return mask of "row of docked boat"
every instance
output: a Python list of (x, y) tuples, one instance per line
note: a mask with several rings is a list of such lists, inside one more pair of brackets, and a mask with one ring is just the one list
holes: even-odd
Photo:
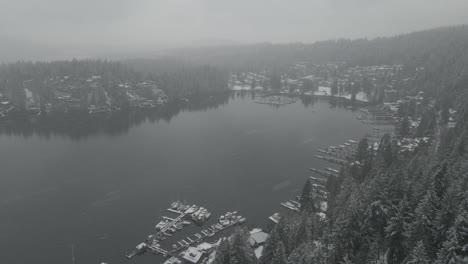
[(300, 212), (300, 206), (301, 206), (299, 202), (293, 200), (289, 200), (289, 201), (282, 203), (280, 205), (286, 208), (296, 212)]
[(198, 224), (202, 224), (208, 220), (210, 218), (211, 214), (208, 210), (202, 207), (201, 207), (193, 213), (191, 214), (192, 220)]
[(175, 252), (181, 249), (189, 246), (194, 243), (198, 242), (207, 237), (213, 237), (217, 233), (231, 226), (238, 224), (242, 224), (246, 222), (246, 218), (241, 216), (235, 211), (233, 212), (229, 212), (219, 217), (218, 223), (213, 224), (201, 231), (193, 235), (196, 238), (187, 237), (183, 239), (172, 245), (172, 252)]
[[(342, 144), (335, 146), (330, 146), (323, 150), (318, 148), (317, 151), (329, 156), (323, 156), (315, 155), (315, 157), (338, 165), (347, 165), (352, 158), (350, 154), (355, 153), (358, 141), (349, 139)], [(312, 182), (312, 189), (316, 198), (320, 201), (320, 211), (326, 211), (326, 201), (328, 194), (325, 187), (327, 180), (323, 178), (310, 176), (309, 178)], [(323, 170), (312, 168), (308, 169), (323, 177), (338, 176), (340, 172), (338, 169), (328, 167)], [(279, 205), (294, 212), (300, 212), (301, 205), (299, 201), (299, 196), (296, 200), (290, 200)], [(277, 224), (281, 218), (280, 213), (276, 213), (267, 218)]]
[(175, 201), (177, 202), (173, 202), (168, 210), (176, 213), (188, 215), (190, 216), (191, 220), (198, 224), (202, 224), (204, 223), (210, 218), (211, 214), (207, 209), (203, 207), (199, 207), (196, 205), (186, 205), (179, 201)]
[(168, 231), (171, 233), (173, 233), (177, 231), (178, 230), (182, 230), (185, 225), (189, 225), (192, 224), (188, 221), (181, 220), (174, 222), (168, 219), (164, 219), (158, 223), (155, 227), (155, 229), (160, 231), (163, 230), (167, 232)]
[(233, 211), (235, 212), (227, 212), (225, 215), (221, 215), (219, 219), (219, 223), (224, 227), (225, 227), (236, 224), (243, 224), (246, 220), (245, 218), (239, 215), (238, 215), (237, 211)]
[(275, 213), (271, 216), (270, 215), (269, 220), (271, 220), (273, 223), (278, 224), (281, 218), (280, 214), (277, 212)]

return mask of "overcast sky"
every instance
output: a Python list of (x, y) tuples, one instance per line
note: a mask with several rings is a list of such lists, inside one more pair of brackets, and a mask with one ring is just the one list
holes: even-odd
[(228, 40), (242, 43), (263, 42), (312, 42), (318, 40), (343, 37), (355, 38), (385, 36), (442, 26), (468, 23), (468, 0), (0, 0), (0, 38), (18, 39), (32, 43), (51, 45), (73, 44), (84, 45), (140, 46), (153, 45), (187, 44), (207, 40)]

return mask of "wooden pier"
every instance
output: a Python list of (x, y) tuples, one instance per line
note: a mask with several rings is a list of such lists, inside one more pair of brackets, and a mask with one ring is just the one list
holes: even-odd
[[(348, 152), (352, 152), (352, 150), (350, 150), (346, 151), (346, 150), (341, 151), (337, 151), (331, 152), (333, 151), (328, 151), (320, 149), (317, 149), (318, 152), (328, 155), (332, 157), (349, 160), (350, 159), (352, 159), (352, 155), (348, 155)], [(343, 153), (344, 152), (346, 153)]]
[(325, 185), (326, 184), (326, 180), (310, 176), (309, 179), (319, 184)]
[(338, 176), (337, 174), (330, 172), (318, 169), (312, 168), (310, 168), (308, 169), (318, 174), (319, 175), (326, 177), (334, 176)]
[[(201, 231), (202, 235), (199, 235), (198, 233), (194, 235), (198, 238), (192, 239), (189, 237), (187, 237), (181, 240), (177, 241), (177, 242), (180, 246), (170, 251), (171, 253), (175, 253), (183, 249), (188, 247), (193, 244), (196, 243), (200, 242), (206, 238), (211, 237), (212, 237), (218, 233), (227, 229), (235, 225), (242, 224), (241, 222), (233, 222), (228, 225), (224, 226), (220, 224), (214, 224), (207, 228), (207, 229), (211, 231), (211, 233), (209, 233), (206, 229)], [(215, 229), (214, 227), (215, 225), (219, 226)], [(185, 239), (189, 240), (190, 241), (185, 241)], [(199, 236), (196, 236), (198, 234)]]
[(319, 155), (315, 155), (316, 158), (320, 159), (333, 163), (340, 165), (348, 165), (349, 163), (349, 161), (344, 160), (336, 158), (320, 156)]

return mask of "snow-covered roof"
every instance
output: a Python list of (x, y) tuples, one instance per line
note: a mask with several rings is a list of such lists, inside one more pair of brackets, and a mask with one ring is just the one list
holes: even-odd
[(249, 241), (252, 246), (264, 244), (267, 239), (269, 235), (269, 234), (266, 233), (260, 230), (260, 231), (253, 233), (250, 234), (250, 236)]
[(184, 253), (184, 254), (182, 257), (186, 260), (192, 263), (198, 263), (200, 260), (203, 254), (203, 253), (196, 248), (194, 247), (189, 247)]

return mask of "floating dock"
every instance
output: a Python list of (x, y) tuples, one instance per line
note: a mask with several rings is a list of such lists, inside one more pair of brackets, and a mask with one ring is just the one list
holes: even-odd
[[(343, 159), (350, 160), (348, 159), (352, 159), (352, 156), (350, 155), (345, 154), (340, 151), (326, 151), (321, 149), (317, 149), (318, 152), (328, 155), (332, 157)], [(351, 150), (347, 151), (343, 151), (346, 152), (351, 152)]]
[(276, 224), (278, 224), (281, 217), (279, 213), (276, 213), (271, 216), (267, 218)]
[(348, 165), (349, 163), (348, 161), (336, 158), (320, 156), (319, 155), (315, 155), (316, 158), (320, 159), (333, 163), (340, 165)]
[(326, 177), (333, 176), (337, 176), (339, 175), (331, 172), (330, 172), (318, 169), (312, 168), (310, 168), (308, 169), (318, 174), (319, 175)]
[(174, 253), (195, 243), (199, 242), (208, 237), (212, 237), (217, 233), (234, 225), (243, 224), (246, 220), (245, 218), (237, 214), (237, 212), (228, 213), (220, 217), (219, 223), (211, 225), (208, 228), (201, 231), (202, 235), (198, 233), (195, 234), (196, 239), (189, 236), (181, 240), (174, 242), (172, 250), (167, 250), (161, 247), (159, 242), (170, 237), (172, 233), (182, 229), (184, 225), (190, 224), (191, 223), (183, 219), (187, 218), (196, 223), (203, 224), (212, 215), (205, 208), (194, 205), (191, 206), (182, 204), (181, 202), (175, 202), (166, 210), (179, 215), (175, 218), (164, 216), (162, 221), (155, 226), (158, 232), (149, 236), (146, 241), (137, 245), (133, 251), (125, 255), (129, 260), (137, 255), (141, 255), (150, 250), (154, 254), (158, 254), (164, 257), (174, 257), (175, 259)]
[(288, 209), (296, 212), (300, 212), (300, 206), (296, 206), (296, 205), (288, 201), (286, 202), (280, 204), (280, 205)]
[(324, 185), (326, 184), (326, 180), (310, 176), (309, 179), (316, 182), (317, 183)]

